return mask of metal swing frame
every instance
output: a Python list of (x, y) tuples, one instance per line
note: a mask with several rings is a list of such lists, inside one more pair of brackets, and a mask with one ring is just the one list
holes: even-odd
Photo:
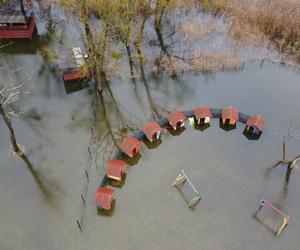
[(283, 218), (282, 223), (280, 227), (276, 233), (275, 231), (275, 236), (278, 237), (286, 226), (288, 225), (288, 222), (290, 217), (283, 212), (270, 202), (268, 200), (264, 199), (263, 198), (260, 202), (259, 207), (255, 213), (254, 216), (256, 217), (258, 212), (265, 206), (269, 207), (271, 209), (277, 213)]
[(187, 182), (190, 186), (192, 188), (193, 192), (192, 198), (187, 201), (187, 204), (189, 208), (191, 208), (195, 206), (201, 199), (200, 193), (199, 192), (188, 177), (187, 176), (184, 171), (185, 170), (181, 170), (180, 174), (178, 175), (172, 184), (173, 187), (178, 187), (178, 185), (183, 184), (187, 181)]

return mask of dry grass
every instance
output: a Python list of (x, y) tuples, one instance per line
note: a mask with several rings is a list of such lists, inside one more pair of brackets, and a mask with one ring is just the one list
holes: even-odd
[(180, 32), (187, 38), (202, 38), (208, 36), (210, 36), (216, 33), (220, 30), (220, 28), (216, 21), (213, 19), (209, 21), (209, 25), (203, 25), (202, 23), (192, 20), (187, 20), (182, 23), (180, 28)]
[(205, 9), (212, 11), (217, 14), (225, 14), (231, 16), (233, 19), (229, 33), (235, 38), (251, 43), (258, 44), (263, 41), (265, 36), (275, 43), (280, 52), (285, 52), (300, 60), (300, 0), (262, 0), (258, 1), (248, 0), (213, 0), (209, 1), (205, 0), (201, 0)]
[(159, 63), (161, 67), (161, 70), (165, 70), (171, 74), (175, 71), (176, 74), (181, 74), (186, 72), (201, 73), (213, 73), (222, 70), (237, 70), (242, 68), (243, 62), (238, 59), (234, 52), (219, 52), (201, 51), (197, 51), (194, 55), (193, 59), (185, 60), (180, 59), (176, 57), (170, 57), (170, 58), (166, 56), (162, 57)]

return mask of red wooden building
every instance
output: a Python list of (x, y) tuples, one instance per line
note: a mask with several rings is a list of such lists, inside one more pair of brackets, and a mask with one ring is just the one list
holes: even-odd
[(113, 193), (114, 191), (113, 189), (105, 187), (99, 187), (96, 192), (95, 199), (95, 205), (96, 205), (98, 209), (109, 210), (112, 208), (111, 206), (114, 199)]
[(125, 138), (119, 147), (120, 149), (123, 153), (131, 158), (139, 154), (140, 150), (140, 141), (138, 141), (135, 137), (131, 136), (129, 136)]
[(120, 160), (112, 159), (114, 160), (110, 160), (107, 165), (107, 170), (106, 174), (108, 177), (109, 178), (114, 180), (121, 181), (123, 176), (126, 172), (126, 164), (124, 161)]
[(234, 126), (238, 120), (239, 118), (239, 111), (235, 108), (231, 106), (228, 107), (223, 109), (222, 112), (221, 117), (223, 125), (229, 125)]
[(208, 107), (202, 106), (199, 107), (193, 110), (194, 114), (194, 118), (197, 125), (206, 124), (208, 124), (213, 116), (211, 111)]
[(170, 113), (167, 118), (169, 125), (174, 129), (172, 130), (176, 130), (182, 127), (184, 127), (184, 121), (187, 119), (185, 115), (181, 112), (177, 111), (174, 111)]
[(60, 58), (59, 67), (62, 71), (63, 77), (64, 82), (68, 82), (78, 80), (88, 80), (90, 79), (92, 75), (91, 71), (87, 68), (85, 60), (88, 56), (87, 54), (83, 53), (79, 47), (75, 47), (70, 50), (71, 49), (61, 49), (59, 52)]
[(154, 142), (160, 139), (161, 134), (163, 130), (156, 122), (152, 121), (151, 121), (143, 128), (143, 132), (147, 138), (150, 142)]
[(35, 20), (33, 16), (27, 17), (24, 16), (21, 11), (0, 11), (0, 39), (31, 39), (36, 28), (36, 25)]
[(265, 127), (265, 121), (261, 115), (256, 115), (258, 116), (253, 116), (249, 117), (249, 118), (246, 123), (246, 131), (249, 132), (256, 134), (259, 134), (263, 132)]

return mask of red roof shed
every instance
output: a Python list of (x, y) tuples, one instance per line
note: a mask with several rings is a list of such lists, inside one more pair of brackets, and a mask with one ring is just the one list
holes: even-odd
[(113, 194), (114, 190), (110, 188), (104, 187), (99, 187), (96, 192), (95, 201), (95, 205), (96, 205), (98, 209), (110, 210), (111, 208), (112, 201), (114, 200)]
[(156, 122), (152, 121), (151, 120), (143, 129), (143, 133), (146, 135), (147, 139), (151, 142), (158, 140), (159, 140), (161, 133), (163, 130)]
[(256, 128), (261, 132), (263, 132), (265, 127), (265, 121), (261, 115), (256, 115), (258, 116), (253, 116), (249, 117), (249, 118), (246, 123), (247, 129), (248, 131), (252, 126), (252, 128)]
[(76, 71), (63, 73), (63, 78), (64, 82), (65, 82), (81, 79), (85, 79), (89, 80), (90, 79), (92, 75), (90, 70), (78, 70)]
[(117, 160), (113, 159), (114, 160), (110, 160), (107, 165), (107, 173), (106, 173), (109, 178), (112, 179), (119, 181), (121, 181), (122, 177), (122, 175), (126, 173), (126, 164), (125, 162), (121, 160)]
[(213, 116), (211, 111), (208, 107), (204, 106), (201, 106), (193, 110), (194, 114), (195, 120), (199, 126), (200, 123), (204, 124), (209, 123), (211, 117), (212, 118)]
[(120, 146), (121, 151), (125, 154), (131, 158), (132, 158), (136, 155), (139, 154), (140, 150), (140, 141), (138, 141), (135, 137), (131, 136), (127, 136), (123, 141)]
[(178, 111), (174, 111), (169, 114), (167, 118), (169, 125), (171, 125), (171, 127), (175, 130), (181, 128), (179, 127), (184, 127), (184, 122), (187, 118), (186, 117), (183, 113)]
[(235, 108), (231, 106), (228, 107), (223, 109), (221, 114), (222, 122), (224, 125), (227, 121), (229, 124), (230, 125), (235, 125), (237, 121), (239, 118), (239, 111)]
[(34, 17), (27, 17), (26, 19), (20, 11), (0, 11), (0, 39), (9, 39), (24, 38), (31, 39), (33, 35), (33, 33), (36, 28), (35, 20)]

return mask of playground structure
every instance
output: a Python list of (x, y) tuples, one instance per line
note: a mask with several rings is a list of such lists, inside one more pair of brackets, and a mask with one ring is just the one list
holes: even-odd
[[(191, 181), (187, 176), (184, 171), (185, 170), (181, 170), (180, 174), (177, 176), (175, 180), (172, 184), (173, 188), (174, 187), (180, 188), (179, 187), (184, 185), (187, 182), (192, 190), (192, 194), (191, 197), (186, 199), (188, 207), (191, 208), (195, 206), (201, 199), (199, 191), (196, 188)], [(184, 197), (186, 197), (185, 195)]]
[[(287, 215), (278, 208), (273, 204), (267, 200), (266, 199), (262, 199), (260, 202), (259, 208), (256, 211), (254, 215), (254, 219), (255, 218), (276, 235), (277, 238), (288, 224), (289, 218), (289, 216)], [(262, 209), (264, 207), (268, 207), (273, 213), (273, 218), (270, 218), (270, 213), (262, 219), (258, 217), (259, 213)], [(274, 220), (275, 222), (278, 218), (278, 214), (282, 219), (280, 226), (274, 229)]]

